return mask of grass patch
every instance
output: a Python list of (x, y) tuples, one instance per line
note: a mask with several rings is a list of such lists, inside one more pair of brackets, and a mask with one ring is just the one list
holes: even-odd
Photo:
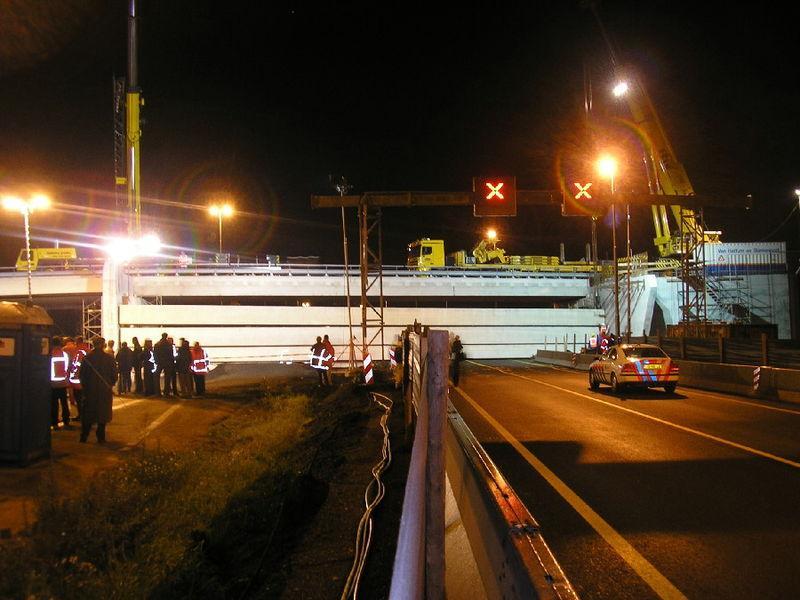
[(287, 389), (270, 389), (259, 398), (246, 400), (243, 391), (231, 391), (242, 407), (210, 431), (208, 442), (190, 452), (136, 451), (124, 463), (95, 477), (78, 497), (66, 499), (45, 488), (42, 493), (40, 519), (31, 537), (10, 540), (0, 545), (0, 598), (115, 598), (240, 597), (254, 590), (279, 592), (286, 577), (270, 567), (291, 544), (302, 523), (298, 520), (316, 511), (328, 491), (325, 483), (314, 478), (308, 467), (319, 458), (319, 447), (338, 425), (334, 410), (329, 421), (320, 419), (315, 407), (323, 400)]

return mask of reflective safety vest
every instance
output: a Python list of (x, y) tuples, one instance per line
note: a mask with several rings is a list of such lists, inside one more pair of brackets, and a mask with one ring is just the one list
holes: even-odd
[(590, 338), (589, 343), (589, 345), (591, 349), (596, 349), (597, 347), (597, 337), (598, 336), (594, 335)]
[(60, 348), (52, 350), (51, 359), (51, 364), (50, 375), (51, 387), (56, 388), (63, 388), (68, 386), (69, 364), (69, 355)]
[(83, 359), (87, 355), (88, 348), (79, 347), (76, 352), (71, 365), (70, 364), (69, 378), (69, 382), (73, 388), (80, 389), (82, 388), (80, 378), (80, 370)]
[(207, 352), (201, 348), (197, 348), (192, 347), (191, 352), (192, 360), (191, 369), (194, 374), (205, 374), (209, 372), (210, 364)]
[(320, 370), (329, 370), (328, 361), (333, 358), (323, 346), (315, 350), (315, 347), (312, 347), (310, 357), (310, 365), (314, 368)]
[(602, 336), (600, 344), (601, 350), (605, 352), (608, 349), (609, 345), (609, 338)]
[(144, 367), (148, 369), (148, 363), (153, 366), (150, 369), (151, 373), (155, 373), (158, 367), (153, 349), (152, 348), (144, 351), (148, 354), (143, 362)]

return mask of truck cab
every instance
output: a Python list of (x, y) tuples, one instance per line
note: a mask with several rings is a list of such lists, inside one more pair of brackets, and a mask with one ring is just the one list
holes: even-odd
[(445, 266), (444, 244), (443, 240), (432, 240), (428, 238), (424, 238), (408, 244), (407, 257), (407, 267), (422, 271)]

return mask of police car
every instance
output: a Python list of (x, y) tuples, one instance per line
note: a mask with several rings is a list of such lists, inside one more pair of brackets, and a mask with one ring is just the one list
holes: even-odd
[(679, 377), (679, 368), (662, 349), (655, 345), (643, 344), (622, 344), (616, 346), (612, 346), (590, 365), (589, 374), (589, 388), (596, 391), (601, 384), (610, 385), (614, 394), (626, 387), (663, 387), (667, 393), (674, 393)]

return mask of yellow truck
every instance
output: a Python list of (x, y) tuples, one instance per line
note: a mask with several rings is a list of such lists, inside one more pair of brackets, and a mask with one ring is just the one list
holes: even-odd
[(549, 272), (592, 272), (595, 266), (584, 261), (561, 261), (557, 256), (523, 256), (507, 255), (504, 249), (498, 247), (495, 238), (485, 238), (475, 246), (469, 255), (464, 249), (446, 255), (443, 240), (423, 238), (408, 244), (407, 266), (412, 269), (423, 271), (448, 267), (463, 269), (490, 270), (507, 270)]
[[(57, 247), (55, 248), (31, 248), (31, 270), (35, 270), (40, 266), (54, 268), (69, 268), (71, 261), (77, 260), (77, 253), (75, 247)], [(26, 249), (22, 249), (19, 254), (16, 264), (16, 271), (27, 271), (28, 267), (27, 254)]]

